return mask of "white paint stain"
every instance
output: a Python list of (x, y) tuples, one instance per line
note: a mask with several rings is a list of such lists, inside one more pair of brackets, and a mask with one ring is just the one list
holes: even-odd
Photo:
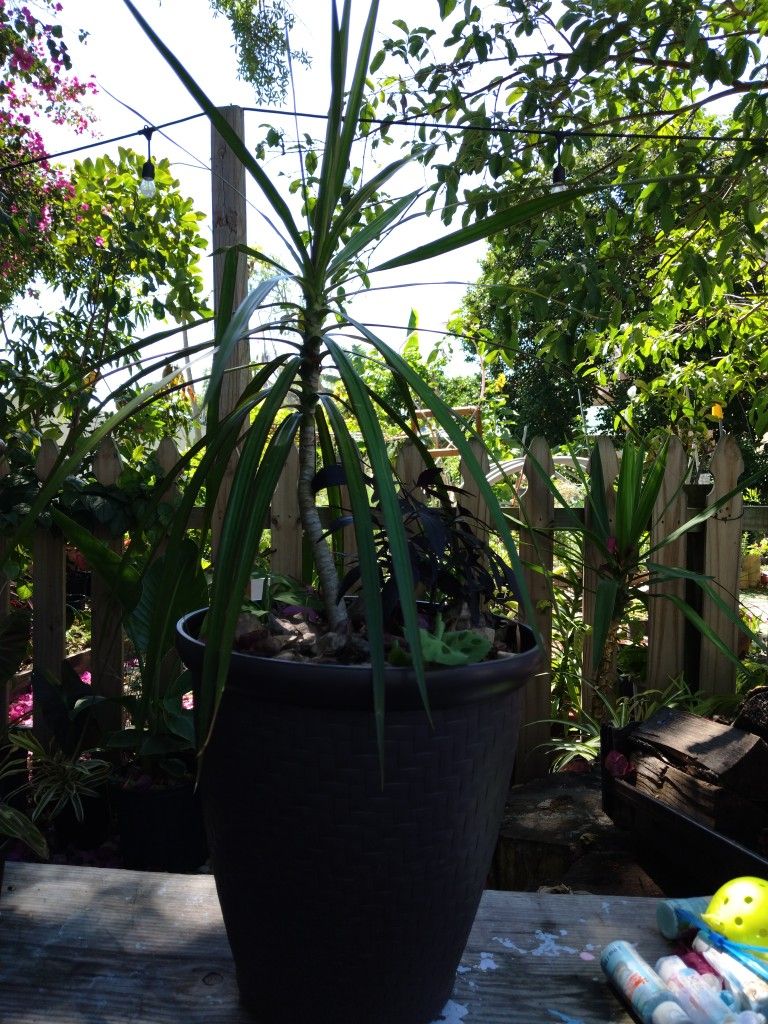
[(541, 930), (536, 930), (534, 934), (541, 944), (530, 952), (534, 956), (548, 956), (557, 957), (562, 953), (574, 954), (578, 952), (575, 948), (557, 943), (557, 935), (550, 933), (546, 933)]
[(493, 937), (493, 941), (497, 942), (505, 948), (513, 951), (524, 956), (528, 951), (516, 945), (510, 938)]
[(480, 961), (478, 965), (479, 970), (486, 971), (497, 970), (498, 966), (495, 961), (494, 955), (492, 953), (482, 952), (480, 954)]
[(595, 959), (594, 954), (586, 950), (582, 950), (579, 954), (580, 959), (587, 961), (594, 961)]
[(459, 1024), (469, 1012), (467, 1007), (450, 999), (444, 1008), (440, 1017), (437, 1021), (432, 1024)]
[(466, 965), (459, 965), (457, 969), (457, 974), (462, 974), (466, 973), (471, 972), (472, 968)]
[(553, 1009), (548, 1009), (547, 1012), (562, 1024), (584, 1024), (584, 1022), (577, 1018), (572, 1017), (569, 1015)]
[(611, 910), (610, 902), (606, 900), (601, 902), (601, 909), (605, 914), (609, 914)]

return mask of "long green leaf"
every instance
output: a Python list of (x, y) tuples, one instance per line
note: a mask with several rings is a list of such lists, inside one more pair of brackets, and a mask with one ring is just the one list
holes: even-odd
[(363, 227), (353, 233), (352, 237), (333, 258), (328, 268), (328, 273), (331, 277), (341, 269), (349, 268), (352, 260), (372, 242), (381, 239), (386, 231), (408, 208), (413, 202), (418, 193), (414, 192), (393, 203)]
[(632, 527), (632, 534), (639, 538), (640, 534), (649, 528), (655, 505), (663, 485), (667, 462), (668, 442), (665, 441), (661, 449), (654, 458), (646, 473), (635, 509)]
[(15, 808), (4, 803), (0, 802), (0, 837), (15, 838), (25, 843), (39, 858), (46, 859), (50, 856), (46, 840), (38, 828), (21, 812)]
[(343, 117), (349, 32), (350, 0), (346, 0), (343, 23), (339, 24), (336, 2), (332, 0), (331, 7), (332, 24), (331, 31), (331, 89), (324, 148), (319, 178), (320, 185), (313, 215), (315, 229), (312, 246), (312, 258), (315, 263), (320, 263), (320, 248), (330, 230), (333, 214), (340, 196), (333, 193), (333, 184), (337, 178), (336, 168), (341, 157), (337, 142)]
[(118, 601), (124, 612), (132, 611), (139, 599), (141, 590), (140, 575), (136, 568), (87, 529), (56, 508), (51, 507), (51, 516), (68, 541), (84, 555), (93, 571), (104, 581)]
[(142, 390), (142, 392), (120, 406), (117, 411), (95, 426), (93, 432), (72, 444), (71, 451), (63, 449), (56, 461), (53, 468), (36, 496), (23, 520), (10, 537), (4, 556), (0, 556), (0, 566), (10, 557), (14, 547), (25, 542), (34, 528), (38, 517), (49, 504), (52, 498), (60, 489), (65, 478), (78, 469), (85, 456), (96, 449), (102, 440), (146, 402), (148, 398), (164, 390), (177, 375), (178, 371), (174, 369), (160, 380)]
[(371, 0), (348, 95), (339, 117), (339, 110), (343, 99), (344, 79), (346, 72), (346, 55), (349, 45), (349, 27), (351, 15), (351, 0), (346, 0), (340, 29), (334, 31), (334, 55), (331, 106), (325, 145), (326, 155), (330, 149), (331, 160), (324, 159), (321, 168), (318, 202), (315, 209), (315, 239), (313, 245), (313, 263), (323, 273), (325, 262), (320, 252), (328, 254), (324, 244), (331, 226), (333, 215), (341, 196), (346, 175), (351, 162), (352, 148), (358, 128), (359, 114), (365, 87), (378, 10), (378, 0)]
[(202, 752), (208, 741), (225, 682), (236, 624), (245, 587), (250, 575), (272, 496), (299, 423), (298, 414), (290, 415), (267, 442), (277, 417), (298, 370), (298, 360), (293, 360), (284, 367), (258, 412), (245, 437), (237, 465), (221, 531), (213, 584), (201, 689), (200, 713)]
[(287, 231), (290, 241), (283, 236), (283, 241), (292, 252), (298, 264), (302, 264), (307, 256), (303, 239), (288, 206), (256, 159), (209, 98), (189, 73), (184, 65), (164, 43), (137, 9), (132, 0), (123, 1), (146, 35), (188, 91), (208, 117), (216, 131), (226, 142), (235, 155), (256, 181), (270, 205)]
[(492, 523), (503, 542), (512, 565), (520, 591), (527, 622), (536, 635), (536, 615), (524, 581), (523, 568), (505, 515), (473, 451), (464, 434), (464, 428), (457, 423), (452, 410), (442, 398), (436, 394), (414, 369), (397, 353), (365, 326), (347, 316), (348, 321), (380, 354), (388, 365), (405, 380), (408, 385), (419, 398), (423, 406), (430, 409), (436, 422), (446, 433), (464, 460), (486, 506)]
[(729, 660), (740, 667), (741, 663), (737, 656), (708, 625), (702, 617), (687, 602), (674, 594), (665, 595), (665, 599), (670, 601), (696, 628), (707, 640), (711, 643)]
[(593, 637), (592, 666), (593, 671), (598, 667), (603, 656), (606, 641), (614, 618), (619, 585), (616, 580), (609, 578), (601, 578), (598, 582), (595, 597)]
[[(407, 538), (384, 439), (376, 413), (363, 385), (347, 355), (332, 339), (326, 337), (326, 345), (349, 396), (366, 443), (367, 456), (377, 485), (380, 507), (385, 526), (403, 618), (405, 636), (411, 650), (414, 672), (424, 707), (429, 709), (414, 590), (414, 584)], [(378, 571), (374, 580), (378, 588)], [(361, 563), (361, 571), (368, 568)]]
[[(221, 321), (221, 331), (217, 321), (217, 336), (210, 381), (206, 397), (208, 415), (214, 423), (218, 421), (221, 386), (233, 349), (242, 338), (247, 335), (251, 316), (262, 304), (264, 300), (281, 281), (286, 279), (286, 275), (276, 275), (262, 282), (250, 292), (231, 316), (225, 321)], [(231, 277), (234, 277), (233, 268), (230, 268)], [(226, 280), (230, 275), (225, 274), (222, 280)]]
[(366, 612), (366, 624), (370, 643), (374, 710), (379, 760), (383, 771), (385, 701), (386, 696), (383, 615), (380, 597), (380, 579), (374, 538), (375, 532), (367, 491), (360, 464), (359, 451), (347, 428), (344, 418), (330, 396), (323, 396), (321, 400), (334, 431), (345, 468), (357, 548), (363, 599)]
[(525, 201), (415, 248), (374, 267), (372, 271), (383, 271), (422, 262), (443, 254), (453, 252), (465, 246), (484, 239), (547, 212), (564, 206), (581, 196), (589, 194), (592, 190), (588, 188), (578, 188), (558, 192), (554, 192)]

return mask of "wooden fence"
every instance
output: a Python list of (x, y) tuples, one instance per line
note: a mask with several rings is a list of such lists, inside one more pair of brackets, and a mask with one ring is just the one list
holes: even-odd
[[(532, 778), (547, 772), (547, 753), (539, 746), (549, 738), (550, 696), (552, 656), (555, 531), (573, 528), (573, 513), (558, 507), (536, 464), (552, 474), (556, 464), (544, 439), (533, 441), (528, 458), (522, 460), (516, 515), (528, 525), (518, 533), (526, 580), (544, 647), (542, 670), (525, 692), (525, 722), (520, 745), (518, 778)], [(739, 600), (740, 541), (743, 530), (768, 532), (768, 509), (743, 506), (739, 492), (703, 524), (659, 550), (655, 560), (661, 564), (696, 569), (711, 577), (722, 602), (736, 614)], [(646, 686), (664, 689), (670, 679), (684, 673), (689, 682), (707, 694), (731, 693), (735, 685), (735, 666), (718, 649), (687, 630), (683, 615), (669, 602), (652, 599), (648, 602)], [(33, 537), (33, 660), (35, 668), (58, 675), (65, 652), (65, 540), (49, 530), (39, 527)], [(90, 667), (94, 691), (106, 695), (120, 694), (123, 684), (123, 646), (119, 611), (107, 589), (94, 575), (92, 583), (92, 645)], [(302, 542), (296, 499), (297, 454), (287, 461), (270, 513), (272, 571), (301, 576)], [(659, 541), (685, 522), (700, 507), (682, 486), (688, 467), (682, 447), (675, 438), (670, 446), (666, 475), (652, 521), (653, 541)], [(710, 469), (715, 482), (703, 500), (711, 504), (735, 488), (743, 464), (737, 444), (726, 436), (717, 445)], [(699, 608), (703, 619), (733, 651), (738, 649), (737, 627), (719, 605), (705, 596)], [(582, 616), (587, 627), (593, 622), (596, 569), (601, 555), (587, 544), (583, 553), (584, 570)], [(122, 469), (114, 443), (107, 438), (94, 461), (94, 475), (99, 484), (117, 483)], [(619, 462), (612, 442), (604, 437), (598, 439), (594, 457), (600, 458), (610, 508)], [(416, 449), (402, 449), (396, 463), (397, 474), (407, 486), (413, 486), (424, 466)], [(57, 455), (55, 443), (46, 440), (40, 450), (35, 471), (44, 480)], [(468, 495), (461, 499), (482, 520), (483, 504), (468, 474), (461, 472)], [(179, 456), (172, 443), (165, 440), (155, 456), (167, 473)], [(587, 681), (591, 675), (592, 639), (588, 628), (584, 636), (582, 671)], [(9, 586), (0, 578), (0, 614), (8, 608)], [(478, 443), (475, 452), (492, 481), (500, 475), (489, 470), (487, 457)], [(684, 599), (686, 583), (681, 580), (666, 590)], [(122, 549), (122, 537), (109, 540), (116, 550)], [(8, 471), (0, 463), (0, 479)], [(573, 510), (583, 518), (583, 509)]]

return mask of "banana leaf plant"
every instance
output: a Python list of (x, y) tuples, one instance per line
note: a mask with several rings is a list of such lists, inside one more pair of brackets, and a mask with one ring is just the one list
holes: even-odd
[[(663, 565), (653, 561), (657, 552), (712, 516), (741, 490), (741, 486), (695, 514), (656, 543), (652, 543), (649, 530), (666, 471), (668, 442), (655, 451), (629, 436), (622, 447), (619, 473), (614, 486), (614, 514), (610, 514), (601, 462), (597, 448), (592, 453), (588, 474), (574, 457), (574, 466), (585, 492), (585, 510), (589, 508), (588, 526), (574, 515), (571, 528), (584, 536), (598, 553), (598, 564), (589, 566), (597, 573), (594, 613), (592, 657), (590, 685), (593, 691), (592, 712), (597, 720), (605, 720), (606, 710), (617, 703), (615, 659), (618, 649), (620, 632), (630, 603), (652, 589), (652, 600), (668, 600), (725, 656), (739, 665), (737, 656), (707, 624), (692, 605), (675, 594), (664, 590), (663, 586), (683, 580), (693, 583), (753, 640), (758, 640), (720, 596), (709, 577), (686, 568)], [(533, 460), (545, 482), (559, 503), (568, 508), (567, 503), (545, 469)]]
[[(572, 201), (585, 190), (542, 194), (371, 268), (368, 254), (384, 237), (391, 238), (418, 198), (416, 191), (388, 201), (382, 189), (391, 187), (410, 158), (396, 160), (350, 188), (349, 179), (375, 30), (378, 2), (370, 3), (356, 58), (350, 56), (351, 0), (345, 0), (340, 14), (331, 3), (331, 88), (320, 167), (302, 170), (303, 211), (296, 216), (265, 170), (177, 58), (129, 0), (124, 0), (137, 22), (259, 187), (268, 217), (289, 254), (288, 260), (269, 259), (274, 275), (259, 285), (236, 310), (232, 308), (233, 281), (238, 251), (227, 252), (221, 303), (217, 313), (214, 357), (206, 398), (205, 452), (187, 488), (169, 551), (180, 541), (192, 505), (204, 487), (209, 508), (236, 447), (239, 456), (220, 537), (205, 631), (207, 639), (201, 691), (196, 697), (201, 749), (205, 746), (223, 690), (242, 599), (261, 540), (271, 499), (290, 448), (297, 442), (300, 462), (297, 499), (304, 536), (312, 556), (327, 629), (343, 639), (353, 631), (346, 602), (341, 599), (339, 568), (319, 510), (317, 471), (336, 465), (343, 467), (359, 561), (359, 585), (369, 643), (377, 736), (382, 750), (385, 696), (385, 626), (381, 604), (376, 532), (380, 518), (386, 532), (393, 580), (399, 596), (403, 635), (423, 702), (427, 705), (425, 670), (408, 537), (379, 416), (399, 416), (368, 388), (354, 368), (346, 341), (363, 342), (399, 383), (405, 408), (426, 407), (468, 465), (517, 578), (521, 578), (514, 542), (507, 522), (471, 448), (466, 426), (400, 355), (346, 310), (344, 295), (350, 282), (371, 272), (421, 263)], [(266, 312), (271, 291), (285, 281), (297, 300), (283, 303), (276, 316), (252, 331), (288, 337), (287, 351), (259, 366), (232, 413), (221, 414), (222, 383), (232, 348), (246, 334), (254, 311)], [(346, 402), (327, 391), (323, 375), (333, 370), (348, 395)], [(376, 487), (376, 517), (372, 514), (370, 479)], [(168, 562), (165, 585), (173, 586), (174, 569)], [(418, 444), (420, 440), (404, 421), (403, 431)], [(357, 423), (353, 432), (348, 425), (350, 415)]]

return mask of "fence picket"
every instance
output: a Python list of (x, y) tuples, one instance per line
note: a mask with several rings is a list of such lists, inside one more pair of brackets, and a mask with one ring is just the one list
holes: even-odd
[[(599, 576), (597, 568), (604, 559), (604, 555), (594, 542), (584, 539), (584, 572), (583, 619), (585, 624), (594, 624), (596, 592)], [(618, 458), (612, 441), (605, 434), (598, 437), (592, 460), (600, 458), (610, 525), (614, 524), (615, 498), (613, 484), (618, 475), (619, 469)], [(594, 710), (594, 693), (590, 681), (594, 679), (595, 671), (592, 664), (594, 646), (592, 630), (586, 632), (584, 640), (582, 667), (584, 683), (582, 695), (585, 707), (591, 711)], [(585, 523), (588, 530), (592, 521), (592, 516), (589, 506), (585, 511)], [(596, 709), (602, 719), (600, 704)]]
[[(519, 543), (526, 581), (536, 612), (536, 622), (544, 647), (543, 671), (525, 692), (524, 722), (539, 722), (550, 716), (553, 547), (554, 529), (568, 528), (556, 509), (540, 469), (552, 472), (554, 461), (544, 438), (535, 439), (523, 468), (529, 486), (520, 499), (520, 514), (529, 527), (521, 531)], [(42, 526), (32, 535), (34, 592), (33, 653), (35, 668), (58, 678), (65, 652), (65, 540)], [(708, 523), (699, 536), (707, 543), (704, 570), (730, 608), (737, 613), (740, 536), (747, 520), (743, 519), (741, 494), (734, 496)], [(92, 581), (93, 680), (95, 692), (116, 696), (122, 692), (123, 650), (120, 607), (96, 575)], [(302, 576), (302, 539), (296, 496), (298, 454), (294, 450), (287, 461), (270, 514), (274, 571)], [(650, 601), (647, 686), (662, 688), (683, 670), (684, 618), (666, 601), (655, 599)], [(674, 438), (670, 445), (665, 481), (653, 515), (652, 540), (654, 544), (686, 520), (688, 504), (680, 486), (687, 464), (681, 444)], [(547, 725), (528, 725), (522, 731), (515, 780), (535, 778), (547, 769), (547, 753), (536, 748), (550, 737)], [(743, 464), (737, 445), (729, 436), (718, 444), (712, 464), (715, 485), (709, 498), (710, 504), (735, 487)], [(712, 693), (734, 692), (734, 665), (702, 639), (700, 689)], [(583, 611), (586, 626), (592, 625), (600, 551), (586, 544)], [(737, 643), (737, 625), (713, 601), (704, 599), (702, 615), (710, 627), (735, 650)], [(94, 462), (95, 477), (104, 485), (116, 483), (121, 473), (119, 456), (111, 438), (103, 443)], [(425, 466), (417, 447), (406, 444), (397, 455), (396, 470), (404, 485), (411, 491)], [(618, 472), (618, 460), (611, 440), (599, 437), (595, 451), (601, 460), (609, 507), (613, 498), (612, 486)], [(684, 537), (658, 550), (653, 560), (663, 565), (687, 566), (692, 552)], [(57, 445), (48, 439), (41, 447), (36, 466), (37, 477), (44, 480), (58, 456)], [(163, 439), (155, 457), (166, 473), (172, 473), (180, 455), (171, 439)], [(486, 519), (479, 493), (462, 465), (466, 491), (461, 501), (482, 520)], [(588, 629), (583, 651), (583, 670), (586, 681), (593, 677), (591, 662), (592, 641)], [(0, 615), (9, 607), (7, 580), (0, 575)], [(685, 596), (684, 583), (666, 585), (665, 591)], [(116, 552), (122, 551), (122, 538), (108, 538), (102, 533)], [(172, 479), (168, 484), (168, 497), (174, 497), (179, 486)], [(0, 693), (5, 721), (9, 692)], [(111, 726), (120, 726), (120, 711), (115, 707)], [(0, 460), (0, 480), (9, 473), (6, 462)], [(476, 457), (485, 458), (478, 446)]]
[[(32, 539), (33, 623), (33, 665), (36, 673), (49, 674), (56, 680), (60, 677), (62, 663), (65, 656), (66, 610), (65, 541), (61, 534), (43, 526), (36, 526)], [(58, 447), (52, 439), (46, 439), (42, 442), (35, 464), (35, 472), (41, 483), (48, 477), (58, 457)], [(43, 724), (38, 695), (33, 691), (33, 712), (35, 732), (41, 743), (46, 744), (50, 741), (50, 734)]]
[[(738, 610), (740, 555), (740, 540), (742, 527), (743, 499), (741, 492), (737, 492), (716, 512), (706, 521), (705, 575), (711, 578), (711, 586), (730, 610), (730, 616), (704, 593), (702, 605), (702, 617), (713, 632), (735, 653), (738, 649)], [(718, 441), (711, 463), (714, 486), (708, 497), (708, 507), (735, 489), (744, 467), (743, 459), (737, 444), (729, 434)], [(737, 666), (702, 636), (699, 687), (702, 692), (714, 694), (734, 693)]]
[[(105, 697), (121, 697), (123, 689), (124, 649), (122, 622), (122, 610), (116, 597), (107, 584), (98, 574), (93, 573), (91, 585), (91, 673), (94, 692)], [(117, 483), (122, 472), (122, 464), (116, 444), (111, 437), (105, 437), (100, 446), (94, 459), (93, 470), (96, 480), (104, 486), (111, 486)], [(119, 705), (115, 704), (100, 708), (100, 722), (106, 730), (117, 730), (121, 727), (122, 713)], [(95, 535), (119, 555), (123, 553), (123, 537), (114, 537), (106, 528), (96, 528)]]
[(519, 545), (525, 580), (535, 612), (535, 625), (540, 635), (543, 653), (541, 670), (527, 684), (524, 697), (524, 727), (520, 733), (514, 781), (521, 782), (547, 774), (551, 753), (542, 746), (551, 736), (550, 726), (544, 720), (551, 718), (552, 582), (553, 550), (554, 498), (544, 479), (544, 474), (554, 474), (554, 464), (547, 440), (538, 436), (531, 443), (524, 467), (527, 486), (519, 498), (521, 519), (529, 528), (520, 531)]
[(270, 514), (271, 536), (271, 547), (270, 566), (272, 572), (302, 579), (302, 534), (297, 495), (297, 486), (299, 467), (298, 449), (294, 446), (290, 451), (275, 491)]
[[(679, 580), (662, 585), (655, 585), (650, 588), (648, 620), (648, 656), (646, 682), (647, 687), (664, 690), (669, 684), (670, 679), (678, 677), (684, 670), (685, 617), (670, 601), (664, 600), (662, 593), (685, 599), (685, 580)], [(669, 445), (664, 480), (652, 513), (651, 544), (656, 546), (687, 520), (687, 496), (682, 486), (689, 464), (680, 440), (673, 436)], [(686, 568), (687, 537), (682, 536), (658, 549), (653, 556), (653, 561), (662, 566)]]
[[(8, 728), (8, 709), (11, 701), (12, 679), (7, 679), (0, 687), (0, 748)], [(10, 609), (10, 582), (6, 574), (0, 568), (0, 617), (7, 615)], [(10, 474), (10, 469), (6, 457), (0, 457), (0, 481)], [(0, 537), (0, 564), (2, 564), (8, 550), (6, 541)]]

